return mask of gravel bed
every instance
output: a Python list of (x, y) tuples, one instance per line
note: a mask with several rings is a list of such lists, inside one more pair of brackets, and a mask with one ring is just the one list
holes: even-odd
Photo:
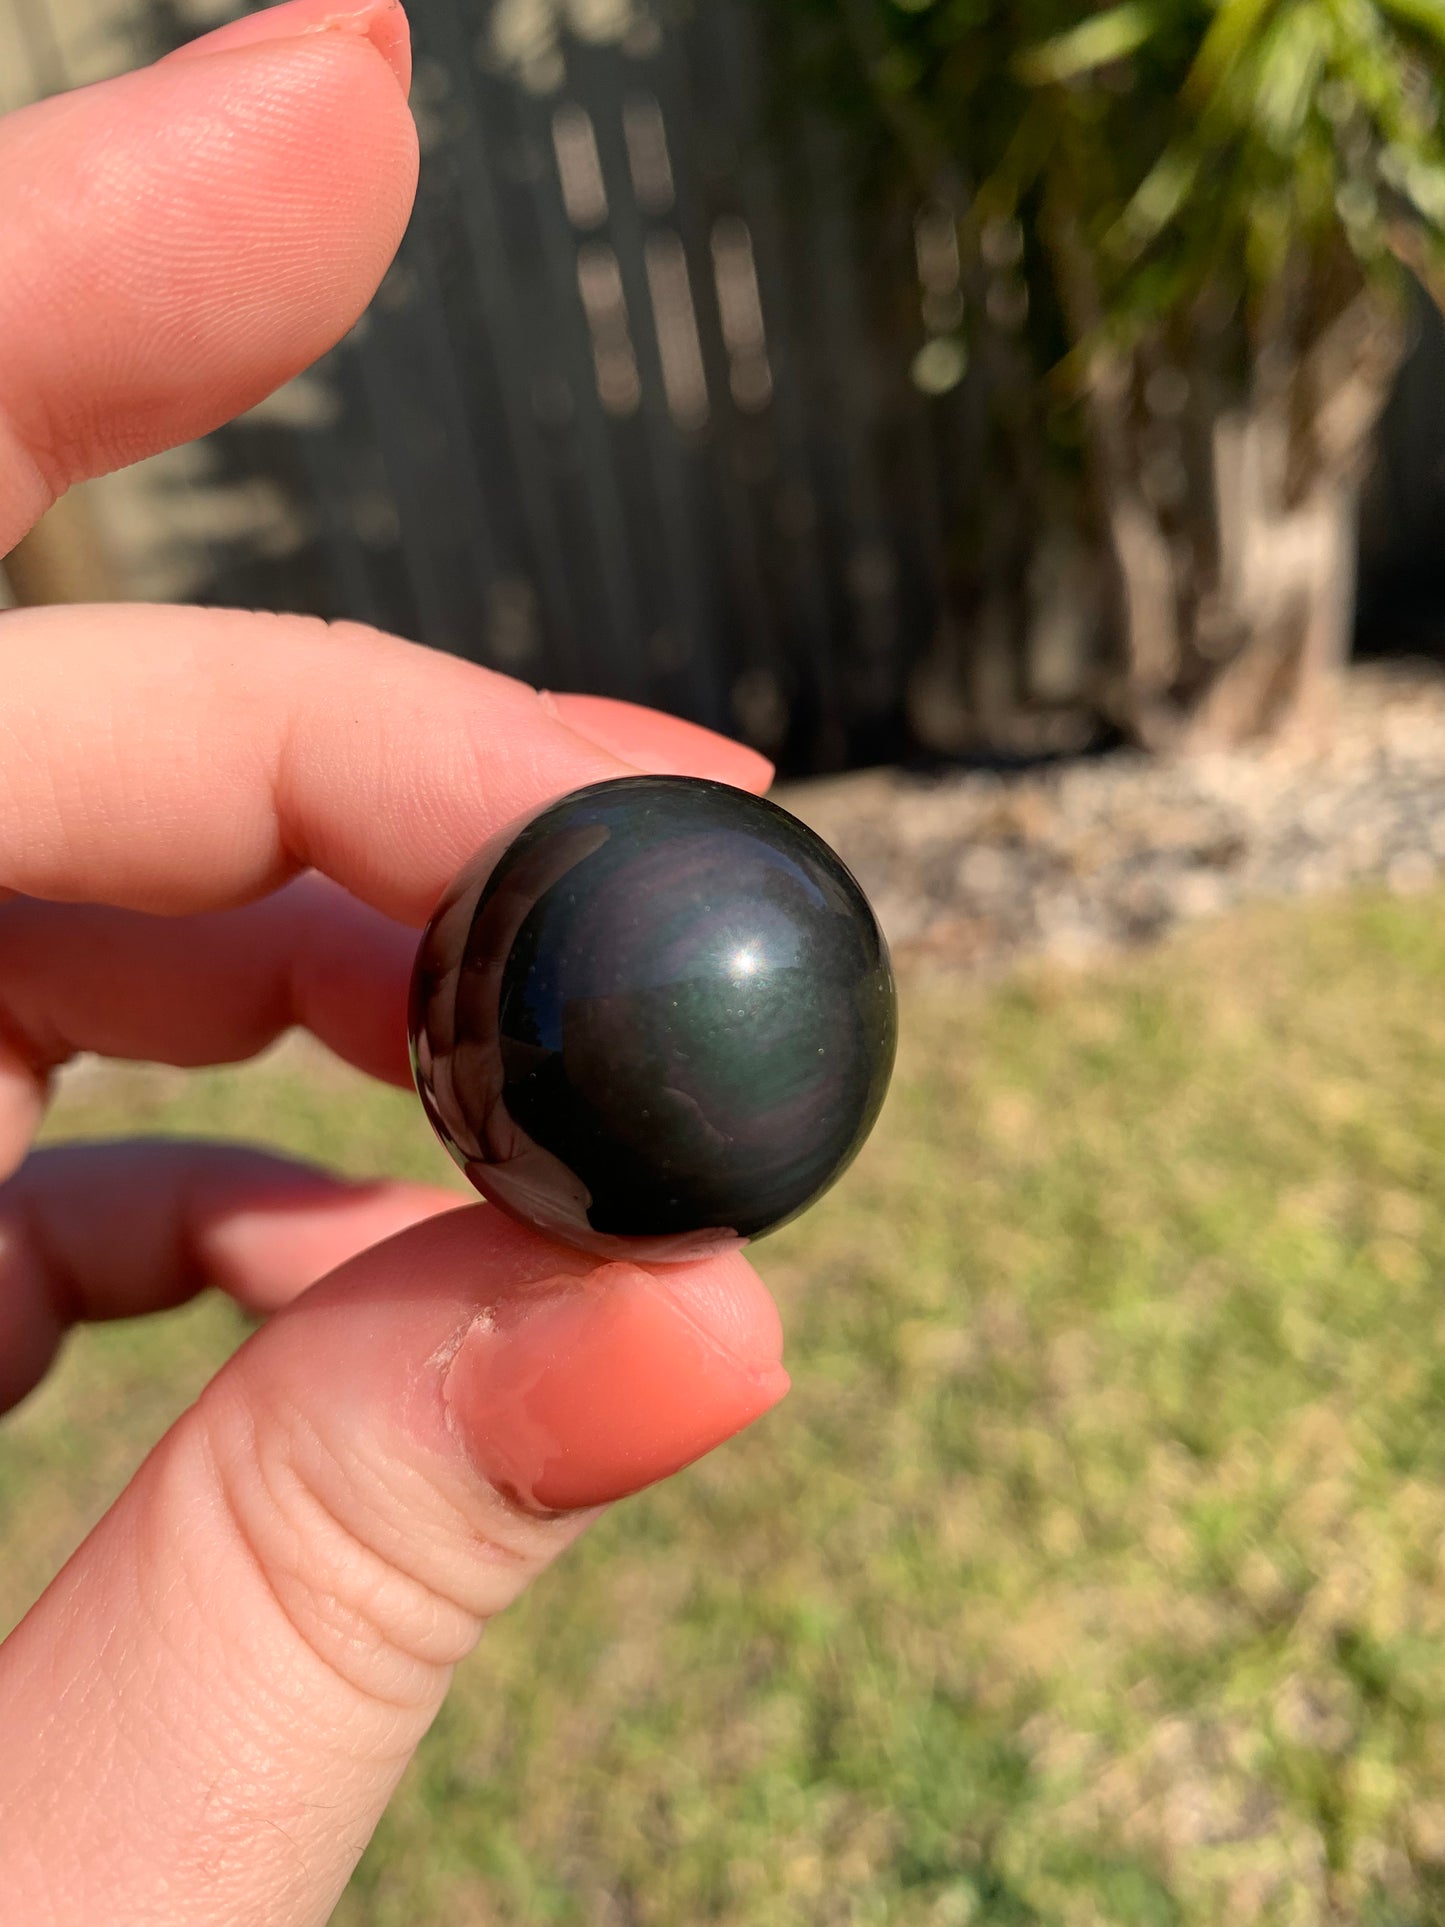
[(1247, 900), (1304, 896), (1369, 882), (1403, 893), (1429, 888), (1445, 871), (1445, 675), (1429, 667), (1355, 668), (1346, 679), (1329, 736), (1315, 744), (1169, 761), (1123, 752), (1008, 774), (968, 771), (924, 775), (882, 770), (786, 787), (779, 798), (836, 846), (869, 892), (899, 962), (986, 969), (1029, 955), (1074, 960), (1155, 940), (1176, 926)]

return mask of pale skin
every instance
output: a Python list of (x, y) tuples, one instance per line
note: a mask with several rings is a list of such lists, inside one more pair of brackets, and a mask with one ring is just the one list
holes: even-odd
[[(698, 773), (761, 789), (771, 774), (761, 758), (699, 730), (620, 704), (556, 697), (361, 629), (246, 614), (127, 607), (14, 611), (0, 618), (0, 1410), (21, 1400), (45, 1374), (69, 1324), (158, 1310), (214, 1286), (267, 1320), (169, 1434), (0, 1652), (0, 1912), (27, 1927), (297, 1927), (326, 1920), (402, 1771), (482, 1629), (607, 1504), (679, 1468), (764, 1413), (787, 1389), (775, 1308), (740, 1254), (679, 1268), (599, 1267), (445, 1191), (387, 1181), (358, 1186), (251, 1151), (137, 1144), (28, 1152), (55, 1069), (79, 1051), (187, 1065), (243, 1059), (297, 1023), (369, 1075), (405, 1083), (404, 987), (417, 929), (458, 866), (497, 830), (563, 791), (636, 769)], [(151, 69), (25, 110), (0, 125), (0, 555), (71, 482), (200, 434), (258, 400), (333, 344), (365, 306), (400, 239), (416, 181), (406, 24), (394, 0), (299, 1), (216, 34)], [(542, 1456), (554, 1510), (522, 1509), (496, 1489), (520, 1453)]]

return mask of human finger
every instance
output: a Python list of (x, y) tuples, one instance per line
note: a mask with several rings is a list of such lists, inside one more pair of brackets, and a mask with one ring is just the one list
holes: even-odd
[(178, 58), (30, 106), (0, 120), (0, 491), (0, 555), (70, 483), (198, 436), (242, 411), (323, 354), (360, 315), (395, 252), (410, 211), (416, 180), (416, 136), (402, 88), (409, 73), (404, 17), (394, 0), (300, 0), (244, 22), (250, 41), (197, 42)]
[[(548, 697), (496, 672), (353, 625), (232, 611), (126, 606), (12, 610), (0, 623), (0, 889), (48, 899), (98, 902), (169, 915), (218, 909), (259, 897), (308, 867), (325, 873), (387, 916), (420, 925), (463, 862), (501, 828), (581, 784), (636, 772), (611, 752), (621, 720), (613, 707)], [(762, 788), (770, 771), (765, 759), (710, 732), (652, 717), (632, 748), (650, 764)]]
[(0, 1857), (15, 1918), (132, 1927), (323, 1923), (400, 1774), (480, 1628), (574, 1537), (593, 1509), (672, 1471), (760, 1415), (786, 1390), (775, 1311), (740, 1254), (652, 1273), (635, 1264), (594, 1265), (480, 1206), (446, 1213), (351, 1261), (256, 1333), (155, 1451), (112, 1511), (0, 1652), (7, 1744), (0, 1757)]
[(49, 1075), (79, 1053), (189, 1067), (247, 1060), (292, 1027), (304, 1027), (355, 1068), (393, 1083), (409, 1084), (405, 1001), (417, 936), (313, 873), (254, 903), (234, 910), (170, 919), (99, 906), (16, 897), (0, 904), (0, 1028), (9, 1052), (13, 1080), (0, 1082), (0, 1177), (23, 1156)]
[(249, 1311), (270, 1313), (355, 1254), (463, 1200), (438, 1186), (385, 1181), (357, 1183), (250, 1146), (134, 1139), (104, 1144), (78, 1143), (40, 1149), (0, 1191), (0, 1413), (37, 1385), (71, 1325), (140, 1315), (172, 1308), (210, 1287), (223, 1290)]

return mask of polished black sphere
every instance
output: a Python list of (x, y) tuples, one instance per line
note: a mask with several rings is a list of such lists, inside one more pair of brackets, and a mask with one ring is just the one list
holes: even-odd
[(468, 865), (428, 925), (418, 953), (409, 1008), (413, 1066), (426, 1112), (454, 1158), (481, 1193), (541, 1230), (592, 1251), (677, 1260), (766, 1233), (799, 1213), (836, 1179), (860, 1148), (882, 1105), (896, 1049), (896, 999), (886, 946), (866, 899), (845, 866), (811, 830), (771, 802), (710, 781), (646, 776), (601, 783), (567, 796)]

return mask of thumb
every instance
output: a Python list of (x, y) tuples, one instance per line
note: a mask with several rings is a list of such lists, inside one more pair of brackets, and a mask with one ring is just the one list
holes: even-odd
[(0, 1867), (8, 1918), (115, 1927), (295, 1927), (326, 1921), (400, 1774), (485, 1621), (515, 1598), (604, 1504), (677, 1469), (760, 1415), (786, 1391), (776, 1310), (739, 1255), (657, 1270), (593, 1262), (549, 1244), (482, 1205), (419, 1224), (346, 1264), (253, 1336), (151, 1455), (119, 1501), (0, 1652), (6, 1747), (0, 1751)]

